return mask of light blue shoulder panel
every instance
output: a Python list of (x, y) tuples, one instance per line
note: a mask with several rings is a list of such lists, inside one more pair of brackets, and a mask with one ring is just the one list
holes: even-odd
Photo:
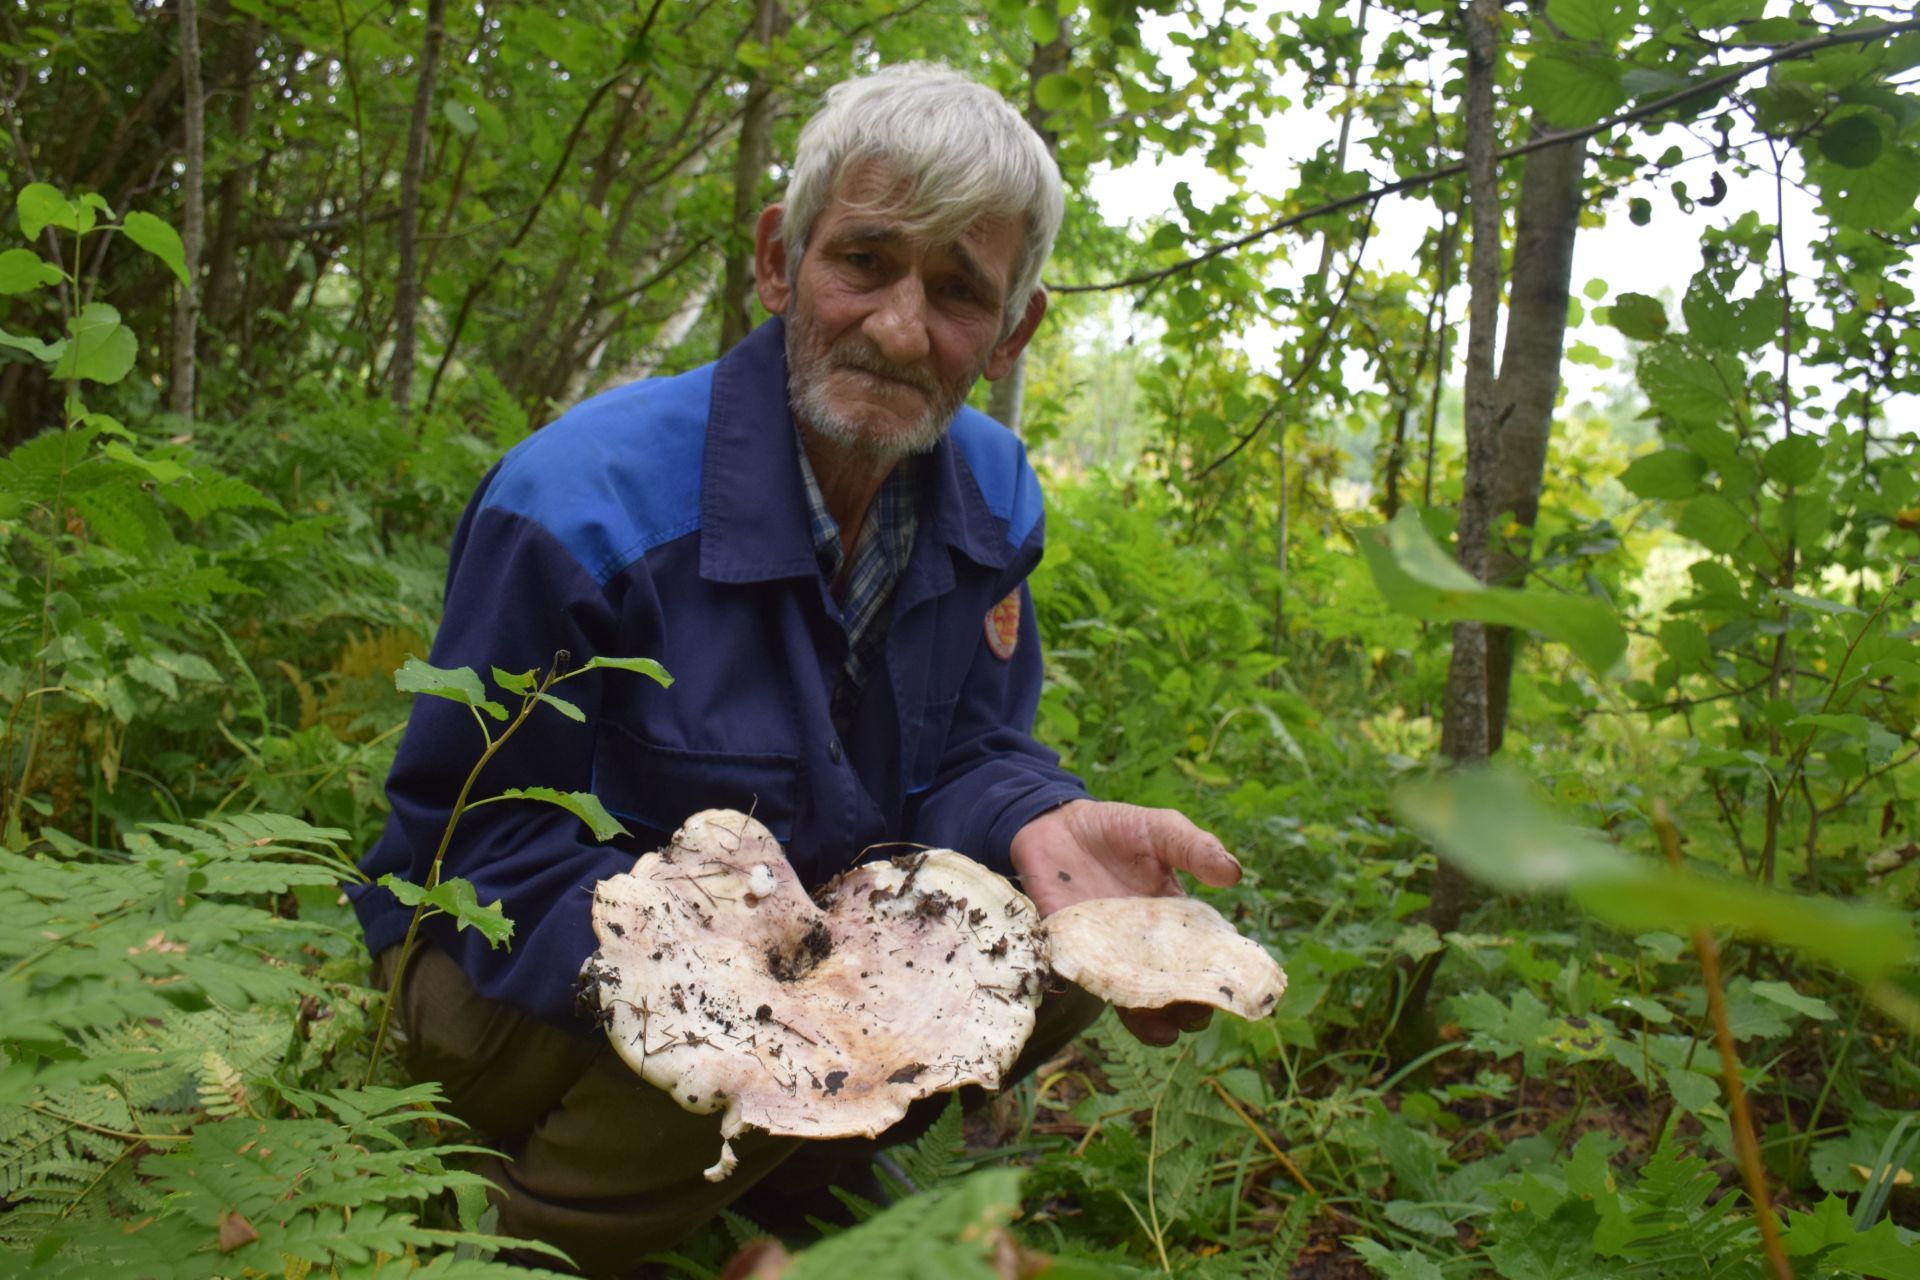
[(1042, 516), (1043, 502), (1040, 485), (1028, 462), (1024, 445), (1015, 434), (987, 415), (968, 407), (961, 407), (949, 432), (967, 468), (973, 475), (991, 513), (1008, 524), (1008, 541), (1015, 546), (1022, 545)]
[(708, 366), (674, 377), (638, 381), (588, 399), (514, 448), (505, 458), (483, 504), (530, 519), (556, 538), (601, 585), (652, 549), (700, 528), (702, 467), (713, 370)]

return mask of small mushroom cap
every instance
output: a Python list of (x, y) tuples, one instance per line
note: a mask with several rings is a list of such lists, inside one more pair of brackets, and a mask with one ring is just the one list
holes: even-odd
[(1198, 1003), (1222, 1009), (1249, 1020), (1272, 1013), (1287, 985), (1284, 971), (1258, 943), (1243, 936), (1210, 905), (1190, 897), (1127, 897), (1084, 900), (1053, 913), (1043, 923), (1050, 964), (1057, 973), (1102, 999), (1122, 1008), (1156, 1009), (1179, 1003)]
[(1043, 971), (1035, 908), (1007, 880), (953, 852), (940, 851), (860, 866), (824, 888), (815, 905), (765, 826), (741, 813), (712, 809), (689, 818), (667, 847), (595, 886), (592, 917), (601, 948), (584, 973), (616, 1052), (645, 1078), (693, 1112), (723, 1111), (722, 1136), (729, 1139), (749, 1126), (780, 1135), (820, 1138), (876, 1135), (900, 1119), (912, 1101), (969, 1083), (995, 1088), (1032, 1031)]

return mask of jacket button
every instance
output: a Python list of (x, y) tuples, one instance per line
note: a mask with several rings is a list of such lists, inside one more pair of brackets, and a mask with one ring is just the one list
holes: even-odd
[(843, 754), (840, 741), (836, 738), (830, 741), (828, 748), (828, 754), (832, 763), (836, 765), (841, 763)]

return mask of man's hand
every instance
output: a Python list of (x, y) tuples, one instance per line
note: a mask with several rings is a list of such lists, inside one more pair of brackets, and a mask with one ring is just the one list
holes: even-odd
[[(1109, 897), (1182, 895), (1176, 871), (1185, 870), (1206, 884), (1222, 887), (1238, 882), (1242, 867), (1215, 837), (1176, 811), (1078, 799), (1042, 815), (1019, 830), (1011, 844), (1012, 863), (1025, 892), (1044, 916), (1078, 901)], [(1204, 1005), (1180, 1004), (1157, 1010), (1118, 1010), (1122, 1023), (1143, 1043), (1171, 1045), (1181, 1032), (1205, 1028), (1212, 1010)]]

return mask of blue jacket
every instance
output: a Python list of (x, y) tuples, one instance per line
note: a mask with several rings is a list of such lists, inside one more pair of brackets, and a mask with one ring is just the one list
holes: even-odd
[[(902, 840), (960, 850), (1010, 875), (1009, 842), (1023, 824), (1085, 791), (1030, 734), (1043, 678), (1039, 642), (1025, 580), (1042, 555), (1042, 496), (1018, 438), (985, 416), (964, 408), (934, 452), (913, 554), (899, 581), (883, 662), (871, 669), (844, 742), (830, 718), (831, 687), (846, 658), (846, 632), (816, 563), (787, 397), (783, 327), (771, 320), (716, 364), (678, 376), (634, 383), (586, 401), (511, 451), (478, 487), (454, 535), (443, 622), (429, 659), (437, 666), (546, 670), (557, 654), (655, 657), (676, 677), (671, 689), (626, 671), (591, 671), (555, 691), (585, 710), (585, 725), (542, 706), (477, 780), (476, 799), (516, 785), (593, 791), (635, 834), (604, 846), (571, 814), (537, 802), (507, 801), (468, 811), (453, 836), (442, 874), (470, 879), (483, 903), (499, 899), (516, 926), (511, 949), (492, 953), (472, 930), (456, 935), (444, 916), (423, 924), (423, 935), (457, 959), (479, 992), (585, 1035), (572, 1006), (576, 972), (594, 948), (589, 888), (662, 843), (687, 816), (708, 806), (750, 810), (773, 831), (810, 887)], [(418, 697), (387, 786), (392, 808), (384, 833), (360, 864), (372, 879), (391, 871), (423, 883), (456, 792), (484, 746), (469, 710), (445, 699)], [(372, 953), (401, 941), (410, 914), (384, 888), (359, 887), (350, 892)], [(987, 640), (988, 614), (1011, 593), (1020, 604), (1017, 639), (1005, 660)]]

